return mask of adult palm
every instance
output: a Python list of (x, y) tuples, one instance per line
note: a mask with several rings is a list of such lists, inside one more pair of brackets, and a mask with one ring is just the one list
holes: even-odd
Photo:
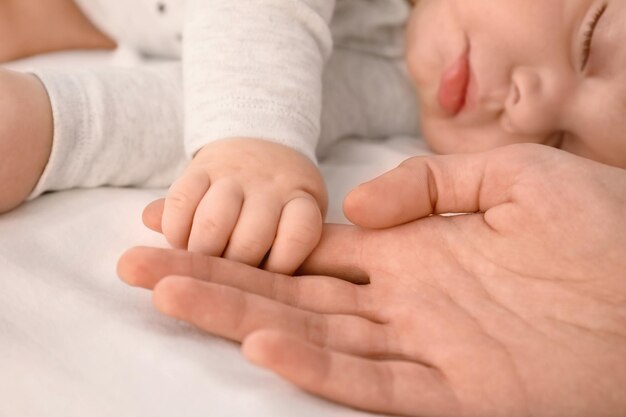
[[(411, 159), (389, 173), (356, 189), (346, 200), (346, 212), (353, 222), (365, 227), (329, 226), (319, 247), (302, 268), (302, 276), (296, 279), (201, 255), (141, 247), (127, 252), (119, 263), (119, 274), (130, 284), (153, 288), (156, 306), (165, 313), (193, 323), (211, 333), (243, 342), (243, 352), (251, 361), (272, 370), (305, 390), (335, 401), (371, 411), (420, 416), (618, 416), (626, 413), (626, 215), (626, 172), (540, 146), (518, 145), (481, 154)], [(157, 229), (158, 207), (147, 213), (147, 223)], [(474, 213), (451, 217), (436, 215), (450, 212)]]

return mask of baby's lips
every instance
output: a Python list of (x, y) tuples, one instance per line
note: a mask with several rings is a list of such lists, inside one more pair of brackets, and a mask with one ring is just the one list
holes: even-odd
[(438, 100), (441, 107), (445, 112), (452, 116), (458, 114), (464, 106), (466, 101), (467, 91), (470, 78), (470, 66), (468, 53), (464, 52), (442, 75), (438, 95)]

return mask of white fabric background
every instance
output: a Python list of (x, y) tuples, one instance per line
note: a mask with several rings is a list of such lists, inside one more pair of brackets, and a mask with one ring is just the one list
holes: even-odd
[[(149, 292), (125, 286), (115, 275), (117, 258), (128, 248), (138, 245), (165, 246), (163, 238), (143, 227), (140, 220), (141, 211), (148, 202), (164, 195), (165, 190), (103, 189), (76, 190), (46, 195), (0, 218), (0, 417), (209, 416), (262, 416), (345, 417), (367, 415), (307, 395), (272, 374), (249, 365), (239, 354), (237, 345), (213, 337), (158, 313), (152, 307)], [(341, 199), (350, 188), (385, 171), (410, 156), (427, 153), (424, 143), (411, 138), (391, 138), (384, 142), (345, 141), (337, 145), (332, 154), (321, 166), (329, 185), (331, 204), (328, 221), (342, 223)], [(16, 69), (33, 65), (87, 65), (119, 59), (120, 55), (64, 53), (15, 64)]]

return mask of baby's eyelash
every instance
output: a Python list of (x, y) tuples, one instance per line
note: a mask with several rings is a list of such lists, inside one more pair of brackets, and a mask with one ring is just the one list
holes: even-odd
[(588, 63), (591, 53), (591, 49), (593, 37), (596, 28), (600, 20), (606, 11), (608, 7), (608, 3), (604, 3), (595, 13), (592, 18), (584, 35), (583, 47), (582, 60), (581, 70), (585, 69)]

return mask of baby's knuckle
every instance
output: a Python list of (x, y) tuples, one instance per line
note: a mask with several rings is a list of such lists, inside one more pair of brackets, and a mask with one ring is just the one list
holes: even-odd
[(260, 240), (251, 238), (247, 238), (240, 241), (237, 246), (238, 250), (242, 253), (251, 254), (256, 254), (267, 251), (265, 246)]
[(205, 217), (196, 222), (198, 223), (198, 227), (201, 229), (204, 234), (212, 234), (218, 231), (220, 227), (218, 222), (214, 219), (210, 217)]
[(181, 191), (173, 191), (168, 195), (166, 200), (168, 205), (175, 210), (179, 210), (184, 209), (188, 207), (191, 201), (190, 197), (185, 193)]
[(293, 231), (291, 233), (287, 239), (287, 246), (308, 247), (313, 246), (317, 244), (319, 240), (320, 234), (318, 231), (309, 227), (305, 227), (303, 230)]

